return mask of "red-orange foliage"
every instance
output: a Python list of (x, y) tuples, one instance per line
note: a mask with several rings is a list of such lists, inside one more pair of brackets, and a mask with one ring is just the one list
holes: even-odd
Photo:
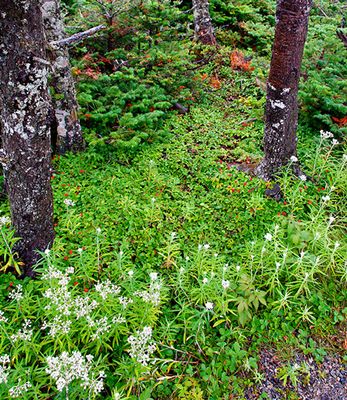
[(241, 70), (247, 72), (253, 71), (254, 69), (255, 68), (250, 65), (252, 61), (247, 61), (244, 56), (242, 52), (238, 50), (234, 50), (230, 55), (231, 67), (234, 70)]

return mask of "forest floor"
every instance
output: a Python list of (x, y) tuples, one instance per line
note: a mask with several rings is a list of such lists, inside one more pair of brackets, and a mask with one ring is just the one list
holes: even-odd
[[(288, 167), (279, 180), (284, 196), (277, 202), (263, 195), (269, 184), (237, 169), (242, 162), (251, 170), (260, 159), (263, 130), (262, 107), (251, 79), (240, 76), (231, 86), (226, 81), (222, 91), (212, 88), (208, 96), (183, 115), (171, 115), (165, 122), (169, 137), (161, 143), (144, 144), (129, 154), (109, 144), (92, 144), (84, 153), (55, 157), (52, 181), (54, 192), (56, 238), (52, 252), (44, 257), (39, 271), (44, 272), (52, 265), (65, 273), (72, 266), (74, 270), (66, 281), (70, 296), (78, 302), (96, 300), (99, 308), (90, 308), (90, 319), (72, 318), (69, 332), (42, 333), (42, 323), (52, 327), (60, 309), (45, 308), (48, 287), (58, 287), (61, 283), (53, 281), (22, 282), (26, 303), (5, 306), (6, 317), (12, 319), (8, 325), (7, 338), (16, 333), (23, 318), (30, 318), (36, 330), (30, 346), (18, 345), (16, 350), (34, 372), (43, 370), (43, 357), (72, 349), (92, 354), (108, 377), (102, 397), (108, 399), (274, 399), (341, 400), (347, 398), (346, 273), (345, 207), (346, 201), (346, 161), (342, 149), (321, 138), (319, 134), (302, 125), (299, 130), (298, 155), (312, 181), (301, 181), (292, 177)], [(130, 357), (128, 337), (148, 326), (152, 327), (155, 346), (152, 365), (145, 366)], [(54, 386), (39, 372), (35, 389), (27, 398), (45, 399), (54, 392)], [(126, 295), (117, 302), (108, 283), (109, 297), (100, 297), (98, 284), (106, 279), (119, 286)], [(1, 276), (1, 293), (4, 300), (19, 282), (14, 276)], [(128, 322), (120, 327), (116, 324), (100, 326), (94, 337), (97, 321), (110, 321), (120, 314)], [(80, 386), (70, 384), (70, 397), (80, 399)], [(9, 351), (5, 336), (1, 342), (1, 354)], [(118, 302), (129, 299), (129, 305), (122, 307)], [(154, 298), (153, 302), (142, 301), (145, 296)]]

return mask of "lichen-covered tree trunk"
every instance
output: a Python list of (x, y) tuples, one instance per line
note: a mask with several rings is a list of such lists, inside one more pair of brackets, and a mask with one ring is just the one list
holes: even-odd
[(44, 36), (41, 11), (37, 0), (0, 0), (0, 129), (2, 133), (2, 160), (6, 177), (7, 187), (11, 211), (12, 222), (17, 234), (21, 238), (16, 249), (25, 264), (27, 275), (33, 275), (32, 266), (39, 258), (37, 250), (43, 251), (52, 244), (54, 238), (53, 221), (53, 209), (52, 192), (50, 183), (51, 165), (50, 127), (48, 119), (50, 104), (47, 81), (49, 64), (46, 60)]
[(211, 19), (209, 11), (209, 0), (192, 0), (194, 17), (195, 39), (204, 44), (211, 45), (215, 45), (217, 44)]
[[(68, 51), (66, 46), (51, 48), (49, 52), (49, 57), (52, 64), (52, 69), (50, 83), (52, 90), (52, 97), (54, 121), (54, 126), (56, 129), (56, 137), (53, 146), (55, 152), (61, 154), (67, 151), (79, 151), (84, 149), (84, 143), (81, 128), (78, 117), (78, 104), (76, 98), (75, 86), (73, 77), (71, 71)], [(42, 12), (46, 38), (48, 42), (53, 42), (58, 41), (64, 38), (64, 26), (60, 6), (60, 0), (42, 0)]]
[[(298, 104), (297, 100), (299, 80), (304, 47), (307, 35), (309, 15), (312, 5), (312, 0), (277, 0), (276, 26), (270, 71), (267, 88), (264, 142), (265, 157), (256, 169), (257, 175), (267, 180), (271, 180), (283, 166), (287, 164), (292, 156), (296, 157), (297, 141), (296, 133), (298, 120)], [(294, 172), (299, 171), (298, 165), (294, 163)]]

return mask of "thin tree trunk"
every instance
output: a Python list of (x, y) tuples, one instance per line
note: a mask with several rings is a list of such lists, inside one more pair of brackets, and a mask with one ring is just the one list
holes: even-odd
[[(270, 71), (267, 87), (267, 93), (264, 142), (265, 157), (256, 169), (257, 175), (267, 180), (271, 180), (279, 171), (281, 167), (287, 164), (292, 156), (296, 157), (297, 143), (296, 133), (298, 120), (298, 106), (297, 97), (303, 51), (307, 35), (309, 15), (312, 5), (312, 0), (277, 0), (276, 26)], [(298, 173), (299, 169), (298, 165), (294, 163), (294, 172)]]
[(44, 36), (41, 11), (37, 0), (0, 0), (0, 129), (2, 133), (3, 157), (3, 163), (6, 179), (11, 211), (12, 222), (17, 234), (21, 238), (16, 249), (26, 266), (27, 275), (33, 275), (32, 266), (38, 261), (39, 257), (37, 250), (43, 251), (52, 244), (54, 238), (53, 223), (53, 207), (52, 192), (50, 183), (51, 163), (50, 129), (48, 118), (50, 103), (47, 83), (49, 64), (46, 60)]
[[(63, 154), (67, 151), (79, 151), (84, 149), (84, 143), (81, 128), (78, 117), (78, 104), (76, 98), (75, 85), (70, 66), (68, 50), (66, 46), (50, 48), (49, 55), (52, 65), (52, 74), (50, 84), (52, 91), (53, 113), (55, 118), (54, 125), (56, 128), (56, 143), (52, 143), (55, 153)], [(64, 27), (60, 7), (60, 0), (42, 0), (42, 12), (46, 38), (48, 42), (55, 42), (64, 39)]]
[(211, 45), (215, 45), (217, 44), (213, 28), (209, 11), (209, 0), (192, 0), (193, 7), (194, 19), (195, 35), (195, 39), (200, 42), (204, 44)]

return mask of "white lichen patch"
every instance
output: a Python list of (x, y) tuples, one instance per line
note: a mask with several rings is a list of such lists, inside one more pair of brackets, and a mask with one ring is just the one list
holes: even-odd
[(268, 83), (269, 88), (270, 88), (274, 91), (278, 90), (269, 82)]
[(278, 108), (282, 109), (286, 108), (286, 106), (282, 101), (278, 100), (271, 100), (270, 98), (270, 103), (272, 108), (274, 109)]
[(283, 88), (282, 91), (281, 95), (288, 94), (291, 90), (291, 88)]

